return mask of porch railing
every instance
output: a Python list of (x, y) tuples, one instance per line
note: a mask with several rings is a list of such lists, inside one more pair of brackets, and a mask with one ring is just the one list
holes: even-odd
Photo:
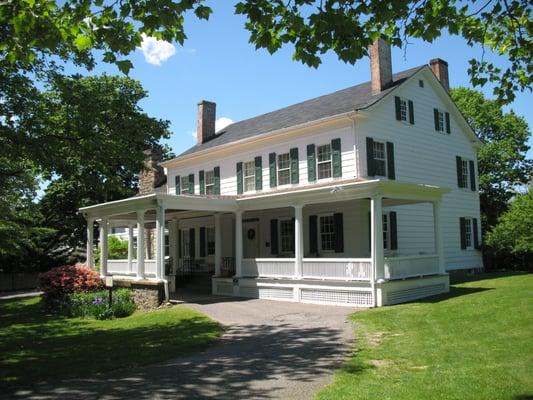
[(384, 270), (385, 279), (400, 279), (425, 275), (439, 274), (439, 259), (437, 254), (430, 254), (428, 255), (418, 255), (394, 257), (385, 257)]
[(258, 258), (254, 259), (242, 259), (242, 272), (243, 276), (250, 277), (293, 277), (295, 274), (295, 258)]
[[(135, 275), (137, 268), (137, 263), (136, 259), (132, 260), (131, 271), (129, 268), (128, 259), (115, 259), (113, 260), (108, 260), (107, 263), (108, 270), (108, 274), (113, 275)], [(144, 263), (145, 269), (145, 274), (156, 276), (156, 260), (150, 259), (145, 259)]]
[(302, 267), (303, 269), (302, 274), (304, 278), (321, 279), (346, 280), (370, 280), (372, 276), (372, 264), (371, 259), (333, 258), (304, 258)]

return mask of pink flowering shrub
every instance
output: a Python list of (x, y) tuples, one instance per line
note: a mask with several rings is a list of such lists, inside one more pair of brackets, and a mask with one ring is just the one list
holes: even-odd
[(45, 300), (60, 300), (67, 294), (77, 292), (86, 292), (93, 291), (103, 288), (103, 283), (98, 273), (87, 266), (81, 265), (64, 265), (66, 266), (57, 267), (39, 275), (39, 287), (44, 293)]

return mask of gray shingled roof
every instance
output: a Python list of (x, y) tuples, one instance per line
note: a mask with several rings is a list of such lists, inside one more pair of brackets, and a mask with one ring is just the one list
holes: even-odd
[(372, 94), (371, 83), (367, 82), (299, 103), (271, 112), (245, 120), (233, 123), (217, 133), (213, 138), (201, 144), (197, 144), (180, 154), (177, 158), (210, 148), (286, 128), (356, 110), (364, 109), (374, 104), (407, 79), (425, 66), (419, 66), (393, 75), (393, 82), (390, 87), (376, 94)]

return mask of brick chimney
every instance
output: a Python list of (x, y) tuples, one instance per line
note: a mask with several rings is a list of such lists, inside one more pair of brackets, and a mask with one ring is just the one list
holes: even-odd
[(139, 195), (144, 195), (154, 193), (156, 188), (163, 186), (167, 182), (167, 178), (162, 167), (159, 164), (162, 158), (162, 152), (160, 147), (156, 147), (144, 151), (145, 159), (143, 169), (140, 173), (139, 178)]
[(391, 49), (390, 44), (381, 38), (378, 38), (371, 46), (369, 50), (370, 55), (371, 75), (371, 84), (373, 93), (378, 93), (387, 88), (392, 82), (392, 72)]
[(198, 103), (198, 112), (197, 135), (197, 143), (201, 144), (214, 137), (215, 133), (216, 107), (216, 103), (203, 100)]
[(430, 60), (430, 65), (433, 72), (437, 78), (441, 83), (445, 89), (445, 90), (449, 92), (449, 82), (448, 63), (440, 58)]

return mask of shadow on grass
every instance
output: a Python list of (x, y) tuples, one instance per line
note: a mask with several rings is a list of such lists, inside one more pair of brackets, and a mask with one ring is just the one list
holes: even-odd
[[(444, 293), (437, 295), (421, 299), (415, 300), (408, 303), (436, 303), (448, 300), (449, 299), (461, 296), (464, 296), (481, 292), (489, 291), (490, 290), (495, 290), (492, 288), (479, 288), (481, 287), (473, 288), (469, 288), (453, 286), (450, 286), (450, 290), (448, 293)], [(407, 302), (403, 304), (408, 304)]]
[(468, 275), (452, 277), (450, 278), (453, 285), (464, 283), (480, 281), (489, 280), (508, 277), (513, 276), (520, 276), (530, 274), (530, 272), (520, 271), (492, 271), (490, 272), (485, 272)]

